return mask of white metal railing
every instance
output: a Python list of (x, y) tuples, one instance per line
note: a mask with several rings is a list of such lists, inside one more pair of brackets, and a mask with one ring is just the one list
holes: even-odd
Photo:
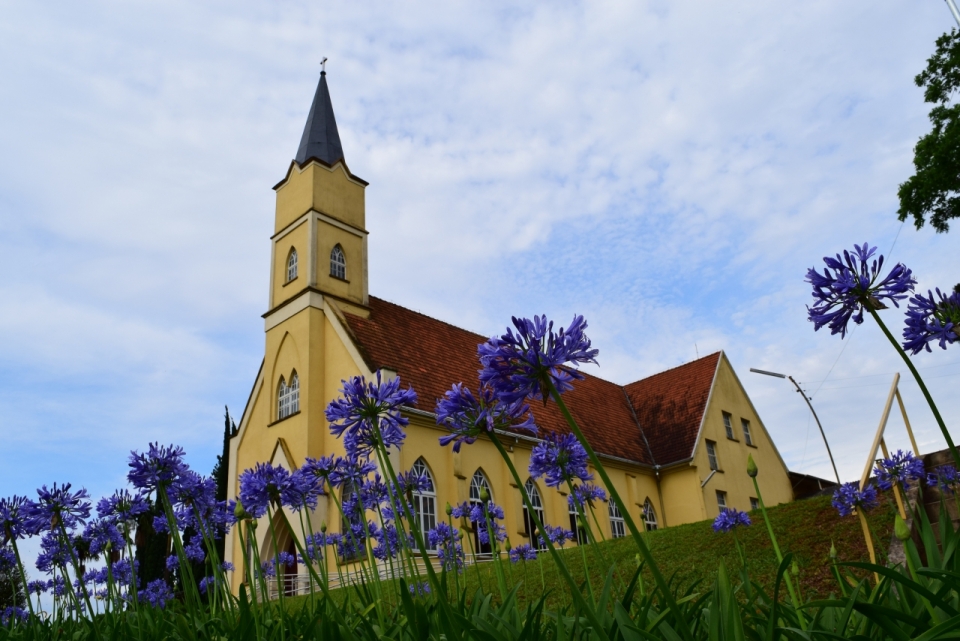
[[(303, 566), (298, 564), (298, 573), (294, 575), (284, 575), (266, 578), (269, 599), (277, 599), (282, 587), (284, 596), (310, 595), (311, 591), (321, 589)], [(358, 568), (354, 570), (342, 570), (338, 573), (335, 569), (328, 573), (327, 588), (334, 589), (371, 580), (370, 567)], [(392, 566), (388, 563), (378, 562), (377, 572), (381, 580), (397, 579), (409, 570), (409, 561), (395, 558)], [(465, 566), (493, 561), (493, 553), (466, 554)], [(425, 564), (422, 558), (414, 557), (414, 562), (417, 572), (425, 572)], [(438, 573), (441, 568), (439, 558), (431, 557), (431, 564)]]

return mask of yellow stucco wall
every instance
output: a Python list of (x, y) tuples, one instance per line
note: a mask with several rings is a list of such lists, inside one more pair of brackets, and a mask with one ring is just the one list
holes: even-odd
[(296, 219), (311, 209), (328, 215), (347, 224), (362, 230), (365, 224), (365, 187), (350, 177), (340, 162), (330, 169), (315, 162), (310, 162), (302, 169), (294, 165), (285, 181), (276, 188), (277, 200), (277, 212), (275, 232), (279, 232)]
[[(705, 441), (715, 442), (719, 469), (702, 490), (703, 503), (706, 509), (705, 518), (715, 518), (719, 512), (716, 491), (722, 491), (727, 493), (727, 507), (750, 512), (751, 506), (750, 498), (757, 498), (753, 484), (746, 472), (748, 455), (752, 455), (759, 468), (758, 482), (766, 505), (774, 505), (792, 500), (792, 489), (786, 467), (729, 362), (724, 355), (720, 359), (713, 390), (706, 412), (693, 463), (699, 471), (701, 482), (709, 474), (710, 468)], [(727, 438), (723, 418), (724, 411), (731, 416), (735, 439)], [(747, 445), (741, 425), (741, 419), (748, 420), (754, 446)]]

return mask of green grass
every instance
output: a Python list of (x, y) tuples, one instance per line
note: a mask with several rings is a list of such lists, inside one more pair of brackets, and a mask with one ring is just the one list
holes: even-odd
[[(856, 517), (839, 518), (828, 495), (768, 508), (768, 512), (782, 552), (793, 553), (799, 567), (799, 582), (803, 601), (840, 593), (830, 565), (829, 550), (833, 541), (838, 552), (838, 562), (870, 561), (859, 521)], [(706, 587), (712, 587), (721, 558), (734, 576), (739, 571), (741, 564), (732, 535), (713, 532), (710, 520), (645, 533), (646, 540), (663, 574), (679, 586), (685, 587), (696, 581), (703, 581)], [(550, 556), (545, 553), (536, 561), (507, 566), (509, 587), (520, 584), (518, 595), (521, 602), (537, 599), (544, 590), (548, 593), (547, 606), (552, 609), (569, 604), (571, 600)], [(628, 582), (636, 570), (638, 549), (631, 538), (602, 542), (594, 549), (587, 548), (587, 565), (594, 590), (599, 593), (610, 567), (614, 567), (614, 581)], [(739, 529), (737, 535), (744, 546), (751, 580), (772, 591), (778, 563), (760, 512), (750, 512), (753, 526)], [(886, 563), (885, 553), (891, 539), (896, 504), (888, 500), (868, 515), (880, 564)], [(493, 564), (485, 563), (477, 570), (471, 565), (460, 578), (460, 586), (473, 595), (481, 582), (484, 593), (497, 594), (498, 590)], [(561, 552), (565, 563), (578, 583), (583, 583), (585, 575), (581, 551), (574, 546)], [(286, 600), (295, 609), (308, 597), (296, 597)], [(642, 578), (648, 588), (652, 587), (652, 576), (645, 570)]]

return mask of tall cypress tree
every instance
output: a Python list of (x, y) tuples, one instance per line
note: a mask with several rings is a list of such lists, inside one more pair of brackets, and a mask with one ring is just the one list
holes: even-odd
[[(229, 468), (229, 457), (230, 439), (236, 434), (237, 430), (236, 426), (231, 417), (227, 406), (225, 406), (224, 424), (222, 452), (218, 457), (212, 473), (217, 485), (216, 492), (216, 499), (219, 501), (225, 501), (227, 497), (227, 492)], [(223, 560), (224, 550), (224, 539), (216, 540), (219, 557)]]

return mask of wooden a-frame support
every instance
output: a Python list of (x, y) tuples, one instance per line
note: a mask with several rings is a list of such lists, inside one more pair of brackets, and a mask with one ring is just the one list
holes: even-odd
[[(897, 400), (913, 450), (915, 456), (919, 458), (920, 453), (898, 386), (900, 377), (899, 373), (895, 373), (879, 425), (868, 456), (860, 482), (860, 491), (864, 489), (877, 459), (877, 450), (881, 449), (885, 458), (889, 458), (889, 453), (884, 438), (884, 434), (892, 407), (893, 399)], [(857, 511), (866, 541), (871, 562), (876, 564), (876, 557), (867, 521), (863, 511), (858, 509)], [(894, 493), (901, 519), (907, 520), (907, 516), (903, 497), (898, 486), (894, 485)]]

